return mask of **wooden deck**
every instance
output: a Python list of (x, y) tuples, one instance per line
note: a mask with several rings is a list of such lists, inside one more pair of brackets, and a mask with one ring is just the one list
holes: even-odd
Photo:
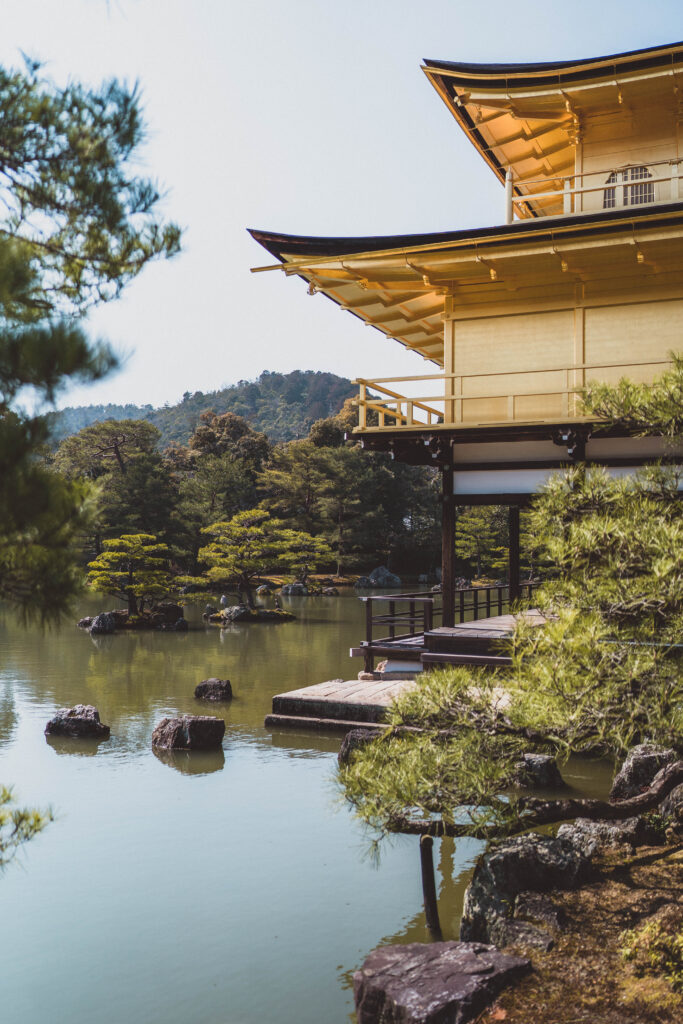
[[(504, 640), (513, 634), (516, 616), (510, 613), (457, 624), (453, 626), (437, 627), (410, 637), (384, 638), (373, 642), (371, 648), (374, 656), (379, 658), (412, 660), (426, 666), (441, 664), (483, 664), (491, 667), (507, 665), (512, 662), (504, 649)], [(532, 625), (541, 626), (545, 620), (536, 608), (521, 613)], [(352, 657), (364, 656), (368, 650), (368, 643), (363, 643), (360, 647), (351, 649), (350, 653)]]
[(382, 728), (381, 722), (388, 706), (396, 696), (415, 685), (414, 679), (355, 681), (333, 680), (283, 693), (273, 697), (272, 713), (265, 718), (265, 727), (300, 727), (347, 731), (362, 724)]
[[(405, 679), (343, 680), (339, 679), (297, 689), (273, 696), (272, 713), (265, 718), (265, 726), (269, 728), (286, 727), (343, 731), (362, 725), (381, 729), (386, 709), (395, 697), (416, 685), (414, 677)], [(439, 627), (413, 637), (382, 641), (383, 656), (401, 663), (409, 659), (406, 652), (411, 651), (417, 675), (422, 669), (448, 665), (484, 666), (492, 668), (510, 665), (512, 660), (500, 647), (500, 642), (513, 633), (516, 615), (506, 614), (446, 627)], [(546, 621), (535, 608), (521, 613), (532, 625), (541, 626)], [(363, 654), (363, 647), (351, 652)]]

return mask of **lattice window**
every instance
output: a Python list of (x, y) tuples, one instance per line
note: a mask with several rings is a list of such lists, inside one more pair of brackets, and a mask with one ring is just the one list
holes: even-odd
[(607, 209), (619, 206), (629, 206), (655, 202), (654, 182), (650, 181), (651, 175), (646, 166), (633, 166), (617, 171), (612, 171), (606, 183), (609, 187), (605, 188), (603, 198), (603, 208)]

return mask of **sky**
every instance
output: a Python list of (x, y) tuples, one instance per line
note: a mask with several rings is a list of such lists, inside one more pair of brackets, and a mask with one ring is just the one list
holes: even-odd
[(161, 405), (178, 401), (185, 391), (212, 391), (267, 371), (324, 370), (353, 378), (428, 373), (431, 365), (342, 311), (322, 295), (308, 296), (305, 283), (278, 272), (251, 275), (250, 267), (272, 263), (272, 257), (249, 237), (247, 227), (310, 235), (363, 235), (439, 231), (503, 222), (503, 189), (459, 128), (420, 69), (422, 58), (483, 62), (556, 60), (614, 53), (683, 39), (682, 0), (576, 0), (560, 3), (451, 0), (175, 0), (2, 0), (1, 63), (16, 67), (23, 52), (45, 62), (45, 72), (59, 84), (70, 78), (94, 85), (111, 76), (140, 84), (149, 135), (139, 160), (141, 172), (163, 185), (163, 214), (184, 226), (183, 252), (172, 261), (149, 265), (119, 300), (93, 311), (86, 326), (93, 337), (105, 337), (123, 357), (123, 368), (103, 382), (63, 394), (60, 405), (108, 402)]

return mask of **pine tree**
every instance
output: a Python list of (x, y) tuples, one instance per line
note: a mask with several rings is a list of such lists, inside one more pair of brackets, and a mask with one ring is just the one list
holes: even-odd
[(169, 551), (153, 534), (132, 534), (104, 541), (104, 550), (88, 566), (89, 571), (87, 581), (94, 590), (114, 596), (126, 603), (129, 616), (137, 615), (155, 600), (167, 596), (177, 587), (169, 568)]
[[(0, 157), (0, 452), (0, 594), (27, 614), (56, 618), (80, 587), (80, 573), (74, 568), (73, 547), (92, 516), (87, 486), (54, 473), (37, 459), (48, 441), (48, 422), (40, 413), (68, 383), (98, 380), (116, 364), (108, 346), (90, 343), (76, 321), (93, 305), (115, 298), (149, 261), (177, 253), (181, 234), (175, 225), (165, 225), (154, 217), (160, 194), (152, 183), (135, 175), (131, 170), (144, 134), (137, 92), (113, 81), (94, 91), (73, 82), (60, 89), (41, 76), (39, 64), (29, 61), (23, 71), (0, 70), (0, 107), (2, 114)], [(39, 412), (30, 415), (17, 405), (18, 393), (29, 394)]]

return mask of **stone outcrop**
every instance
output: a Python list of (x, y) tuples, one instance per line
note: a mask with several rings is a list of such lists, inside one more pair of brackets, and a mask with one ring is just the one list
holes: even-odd
[(615, 777), (610, 793), (610, 801), (620, 801), (636, 795), (648, 788), (661, 768), (677, 759), (675, 751), (651, 744), (645, 743), (631, 749)]
[(100, 635), (113, 634), (116, 629), (116, 618), (112, 612), (104, 612), (95, 616), (91, 621), (89, 629), (92, 635)]
[(342, 766), (348, 763), (354, 751), (359, 749), (372, 740), (376, 738), (378, 734), (377, 730), (358, 728), (349, 730), (344, 737), (340, 749), (338, 756), (338, 764)]
[(515, 764), (513, 771), (513, 781), (515, 785), (529, 789), (556, 789), (563, 788), (565, 784), (554, 758), (548, 755), (529, 753), (522, 755), (520, 761)]
[(557, 833), (557, 838), (570, 842), (583, 856), (589, 858), (608, 851), (630, 854), (635, 847), (646, 845), (659, 845), (662, 841), (662, 836), (648, 822), (646, 818), (632, 817), (618, 821), (604, 821), (579, 818), (574, 822), (561, 825)]
[(282, 586), (281, 590), (281, 594), (285, 596), (307, 596), (309, 592), (308, 588), (305, 584), (298, 582), (293, 582)]
[(504, 954), (492, 946), (474, 942), (438, 942), (429, 944), (390, 945), (373, 951), (354, 975), (354, 994), (358, 1024), (465, 1024), (473, 1019), (493, 1001), (503, 988), (519, 979), (530, 970), (529, 960)]
[(484, 854), (477, 863), (472, 879), (465, 893), (460, 935), (461, 940), (491, 942), (501, 946), (519, 942), (544, 948), (551, 948), (552, 936), (546, 928), (517, 914), (516, 902), (521, 893), (547, 893), (554, 889), (573, 888), (587, 877), (590, 864), (589, 858), (567, 838), (554, 838), (531, 833), (502, 842)]
[(325, 596), (339, 596), (339, 591), (336, 587), (332, 586), (327, 586), (322, 588), (322, 594)]
[(79, 704), (71, 708), (61, 708), (47, 724), (44, 731), (46, 736), (54, 736), (91, 739), (107, 739), (110, 734), (110, 726), (101, 723), (98, 710), (94, 706)]
[(395, 574), (390, 572), (386, 566), (380, 566), (372, 570), (368, 577), (372, 586), (381, 587), (397, 587), (402, 585), (402, 581), (400, 577)]
[(231, 684), (230, 680), (213, 677), (199, 683), (196, 687), (194, 692), (194, 696), (199, 699), (214, 701), (230, 701), (233, 696)]
[(293, 620), (295, 616), (291, 613), (279, 608), (270, 609), (264, 608), (251, 608), (247, 605), (240, 604), (229, 607), (209, 616), (209, 622), (221, 625), (236, 622), (280, 622)]
[(221, 745), (225, 730), (224, 720), (208, 716), (183, 716), (176, 718), (164, 718), (155, 727), (152, 738), (152, 746), (168, 750), (194, 750), (205, 751), (218, 749)]
[(384, 566), (379, 566), (366, 576), (360, 576), (353, 585), (357, 588), (362, 589), (380, 587), (398, 587), (402, 585), (401, 578), (391, 572)]

